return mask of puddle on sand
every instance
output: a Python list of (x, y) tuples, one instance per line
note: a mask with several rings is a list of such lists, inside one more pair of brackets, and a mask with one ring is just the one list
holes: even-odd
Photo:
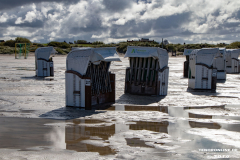
[(169, 123), (168, 121), (156, 122), (152, 122), (140, 121), (136, 121), (135, 124), (130, 124), (129, 127), (130, 130), (147, 130), (155, 132), (167, 133), (168, 135), (168, 127)]
[(157, 111), (165, 113), (168, 113), (168, 107), (164, 106), (142, 106), (138, 105), (140, 106), (123, 105), (113, 105), (115, 106), (111, 106), (105, 110), (112, 111)]
[[(212, 122), (197, 122), (192, 119), (213, 119), (215, 116), (207, 115), (202, 115), (190, 114), (182, 107), (149, 106), (144, 106), (116, 105), (105, 109), (110, 112), (117, 111), (119, 115), (119, 111), (128, 112), (155, 112), (155, 111), (169, 114), (170, 117), (186, 118), (186, 120), (178, 119), (174, 122), (170, 122), (165, 118), (161, 118), (165, 120), (158, 122), (154, 122), (141, 120), (137, 121), (132, 120), (128, 120), (126, 124), (120, 124), (115, 121), (111, 121), (115, 124), (107, 125), (91, 126), (87, 126), (81, 125), (87, 122), (87, 120), (68, 120), (73, 124), (67, 126), (65, 129), (66, 143), (67, 149), (78, 151), (88, 151), (97, 152), (101, 155), (115, 154), (121, 152), (117, 148), (126, 145), (130, 147), (129, 150), (133, 150), (133, 148), (141, 148), (146, 155), (152, 155), (171, 158), (202, 159), (197, 156), (201, 155), (205, 158), (217, 153), (213, 152), (208, 153), (199, 151), (199, 149), (236, 149), (232, 146), (223, 144), (200, 136), (187, 133), (186, 130), (193, 128), (206, 128), (212, 130), (217, 130), (223, 128), (223, 124)], [(130, 137), (124, 137), (124, 140), (115, 147), (112, 142), (112, 137), (118, 134), (131, 132), (136, 136)], [(150, 135), (141, 135), (141, 131), (145, 131), (149, 131), (153, 135), (160, 133), (170, 135), (172, 140), (169, 142), (168, 136), (163, 136), (154, 140), (145, 139), (142, 137), (147, 137)], [(180, 146), (172, 150), (167, 149), (176, 146)], [(218, 154), (231, 154), (229, 153), (223, 152)], [(224, 108), (224, 106), (216, 106), (219, 108)], [(159, 141), (160, 138), (163, 142)], [(229, 123), (227, 126), (231, 126)], [(98, 145), (100, 141), (101, 145)], [(230, 128), (225, 128), (226, 130)]]
[(21, 79), (27, 80), (31, 80), (44, 81), (58, 81), (53, 79), (55, 78), (51, 77), (42, 77), (32, 76), (28, 77), (24, 76), (26, 77), (21, 77)]
[(36, 110), (23, 110), (19, 109), (21, 110), (0, 110), (0, 114), (2, 112), (6, 112), (19, 113), (19, 112), (22, 113), (31, 113), (35, 111)]
[(92, 139), (92, 140), (96, 139), (100, 139), (107, 143), (109, 138), (115, 134), (115, 125), (105, 126), (97, 126), (99, 127), (93, 126), (94, 127), (86, 126), (82, 126), (78, 124), (82, 124), (87, 123), (87, 124), (91, 123), (93, 124), (105, 122), (100, 120), (82, 119), (76, 119), (74, 120), (67, 120), (67, 122), (72, 122), (72, 125), (68, 126), (66, 126), (65, 131), (65, 137), (66, 149), (70, 150), (74, 150), (78, 152), (97, 152), (101, 155), (116, 154), (116, 151), (112, 149), (108, 146), (98, 146), (86, 143), (83, 141)]
[(131, 146), (132, 147), (141, 147), (152, 148), (154, 147), (145, 144), (145, 141), (141, 140), (139, 139), (141, 138), (125, 138), (127, 145)]
[[(63, 121), (64, 120), (38, 119), (14, 118), (0, 118), (0, 148), (11, 148), (25, 150), (31, 150), (32, 147), (41, 146), (71, 150), (79, 152), (98, 152), (101, 156), (125, 154), (122, 150), (129, 150), (128, 154), (132, 154), (137, 151), (143, 155), (148, 156), (165, 157), (173, 159), (202, 159), (215, 154), (221, 155), (222, 154), (236, 154), (231, 152), (203, 152), (198, 149), (237, 149), (233, 146), (224, 144), (202, 136), (188, 133), (187, 131), (193, 129), (206, 129), (219, 131), (223, 129), (230, 131), (240, 132), (238, 128), (240, 128), (239, 124), (225, 124), (218, 122), (211, 122), (211, 120), (217, 120), (218, 116), (198, 114), (187, 112), (191, 108), (177, 107), (151, 106), (143, 106), (118, 105), (107, 108), (105, 113), (111, 116), (111, 112), (117, 112), (117, 120), (113, 121), (106, 115), (104, 119), (91, 118), (97, 117), (98, 113), (89, 117)], [(133, 112), (140, 116), (144, 113), (146, 115), (153, 112), (161, 112), (165, 116), (155, 120), (149, 119), (153, 117), (144, 117), (137, 119), (119, 116), (120, 115), (131, 115)], [(217, 106), (221, 109), (225, 109), (225, 106)], [(203, 109), (206, 107), (201, 107), (197, 109)], [(99, 114), (106, 114), (100, 111)], [(82, 109), (78, 112), (84, 112)]]
[(52, 128), (43, 125), (46, 123), (53, 123), (57, 121), (55, 120), (43, 119), (39, 119), (19, 118), (5, 118), (1, 117), (0, 120), (0, 148), (22, 149), (26, 149), (31, 147), (40, 146), (51, 146), (52, 142), (45, 138), (44, 135), (52, 130)]
[(16, 69), (19, 70), (31, 71), (35, 71), (35, 68), (29, 67), (11, 67)]
[[(231, 119), (235, 120), (240, 118), (239, 117), (221, 116), (209, 115), (197, 114), (189, 113), (185, 110), (190, 109), (199, 109), (210, 108), (214, 109), (216, 108), (226, 110), (225, 106), (214, 106), (192, 107), (176, 107), (154, 106), (141, 106), (115, 105), (117, 106), (112, 106), (105, 110), (111, 111), (115, 110), (116, 111), (157, 111), (169, 114), (170, 117), (180, 118), (173, 122), (175, 123), (166, 121), (165, 117), (163, 122), (152, 122), (136, 121), (132, 121), (136, 124), (129, 124), (129, 130), (147, 130), (157, 132), (161, 132), (166, 133), (176, 139), (190, 140), (189, 141), (181, 144), (181, 147), (175, 150), (185, 156), (189, 157), (193, 156), (192, 153), (195, 149), (198, 153), (199, 149), (235, 149), (233, 146), (220, 143), (210, 139), (207, 139), (203, 137), (187, 133), (186, 130), (193, 128), (206, 128), (211, 130), (215, 130), (224, 129), (229, 131), (240, 132), (240, 124), (230, 124), (211, 122), (211, 120), (218, 119)], [(175, 141), (167, 144), (162, 143), (162, 145), (170, 146), (176, 144)], [(202, 122), (196, 121), (199, 119), (209, 119), (208, 123), (204, 121)], [(211, 155), (211, 153), (205, 153), (205, 158), (207, 155)], [(187, 119), (185, 120), (181, 118)], [(231, 153), (226, 153), (229, 154)]]

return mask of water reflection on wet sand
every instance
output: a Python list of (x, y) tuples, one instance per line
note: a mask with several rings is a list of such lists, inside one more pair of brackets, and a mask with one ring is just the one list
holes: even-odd
[(89, 144), (83, 143), (82, 141), (86, 140), (93, 139), (96, 137), (101, 139), (104, 140), (109, 140), (107, 139), (115, 134), (115, 125), (94, 127), (84, 126), (79, 125), (79, 124), (88, 123), (99, 123), (104, 122), (100, 120), (76, 119), (71, 121), (69, 120), (66, 122), (72, 122), (73, 124), (69, 126), (66, 126), (65, 131), (65, 135), (66, 149), (73, 150), (80, 152), (97, 152), (101, 155), (111, 154), (115, 154), (116, 153), (114, 150), (107, 146), (96, 146)]
[[(55, 147), (59, 146), (63, 149), (71, 150), (79, 152), (98, 152), (101, 156), (110, 155), (115, 155), (122, 151), (117, 147), (112, 138), (117, 135), (126, 140), (117, 143), (124, 148), (124, 144), (132, 149), (135, 148), (145, 148), (146, 154), (152, 154), (161, 156), (165, 156), (173, 158), (179, 155), (167, 151), (171, 150), (178, 153), (181, 153), (181, 158), (188, 157), (195, 157), (195, 154), (204, 154), (197, 151), (201, 148), (233, 148), (233, 147), (208, 139), (204, 138), (200, 136), (187, 133), (186, 130), (198, 128), (202, 128), (214, 130), (224, 129), (229, 131), (240, 132), (240, 126), (237, 122), (236, 124), (217, 122), (219, 116), (190, 113), (191, 109), (203, 109), (207, 107), (198, 108), (192, 107), (180, 107), (152, 106), (145, 106), (118, 105), (114, 106), (110, 106), (106, 109), (106, 113), (116, 112), (120, 115), (123, 113), (128, 113), (132, 112), (137, 113), (159, 112), (165, 116), (154, 121), (148, 119), (152, 117), (145, 117), (139, 120), (129, 119), (122, 119), (122, 124), (114, 120), (93, 118), (89, 117), (63, 121), (64, 120), (38, 119), (14, 118), (0, 118), (0, 148), (13, 148), (27, 150), (32, 147), (39, 146)], [(129, 132), (133, 133), (133, 137), (126, 136), (122, 133), (129, 133)], [(219, 106), (217, 107), (224, 110), (225, 106)], [(231, 119), (231, 117), (222, 117), (220, 118)], [(197, 153), (191, 153), (194, 149)], [(66, 139), (60, 140), (63, 136)], [(146, 131), (144, 134), (140, 131)], [(168, 149), (172, 147), (174, 149)]]

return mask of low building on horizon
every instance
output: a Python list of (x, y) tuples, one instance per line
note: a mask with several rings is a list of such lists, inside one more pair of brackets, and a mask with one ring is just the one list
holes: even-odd
[(137, 41), (138, 40), (129, 40), (131, 41), (127, 40), (127, 42), (154, 42), (154, 40), (149, 40), (149, 38), (142, 38)]

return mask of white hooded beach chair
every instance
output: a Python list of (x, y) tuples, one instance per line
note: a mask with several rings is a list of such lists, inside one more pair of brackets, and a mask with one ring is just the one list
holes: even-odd
[(169, 57), (167, 51), (164, 49), (159, 48), (155, 47), (143, 47), (129, 46), (125, 55), (125, 57), (129, 57), (130, 67), (126, 69), (125, 86), (125, 93), (135, 94), (142, 95), (167, 95), (168, 87), (168, 80), (169, 74), (168, 59)]
[(90, 110), (92, 105), (100, 104), (110, 102), (115, 102), (115, 74), (111, 74), (109, 71), (110, 65), (112, 61), (121, 61), (116, 51), (116, 47), (111, 47), (107, 48), (75, 48), (68, 54), (66, 62), (65, 82), (66, 96), (66, 106), (77, 107), (83, 107)]
[(188, 77), (189, 67), (189, 57), (190, 53), (195, 49), (184, 49), (184, 51), (183, 55), (187, 56), (186, 57), (186, 61), (184, 62), (183, 69), (183, 77), (187, 78)]
[(213, 61), (215, 57), (219, 54), (219, 49), (217, 48), (213, 48), (211, 49), (197, 49), (191, 52), (189, 59), (189, 72), (188, 87), (194, 89), (210, 89), (214, 90), (216, 89), (217, 73), (217, 69), (215, 68), (213, 68)]
[(213, 68), (216, 68), (217, 70), (217, 79), (220, 80), (225, 80), (226, 78), (226, 49), (224, 48), (219, 48), (219, 52), (220, 54), (214, 58), (213, 64)]
[(239, 61), (238, 56), (239, 58), (240, 50), (238, 49), (227, 49), (226, 52), (226, 72), (229, 73), (238, 73), (240, 72), (239, 69)]
[(35, 62), (36, 76), (41, 77), (55, 76), (54, 75), (54, 67), (52, 59), (52, 56), (50, 59), (50, 55), (53, 54), (57, 53), (55, 49), (51, 46), (49, 47), (41, 47), (36, 49), (35, 54)]

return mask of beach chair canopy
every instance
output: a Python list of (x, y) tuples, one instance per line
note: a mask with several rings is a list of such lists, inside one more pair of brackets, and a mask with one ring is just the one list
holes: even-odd
[(183, 55), (188, 56), (190, 55), (193, 50), (196, 50), (194, 49), (184, 49), (184, 51)]
[(226, 51), (226, 55), (232, 57), (230, 58), (238, 59), (240, 53), (240, 49), (227, 49)]
[(219, 48), (219, 52), (222, 54), (226, 54), (226, 48)]
[(161, 69), (167, 66), (168, 66), (168, 52), (164, 49), (156, 47), (144, 47), (132, 46), (128, 46), (127, 50), (125, 54), (125, 57), (142, 57), (146, 58), (149, 57), (153, 57), (154, 59), (158, 59), (159, 64), (160, 68)]
[(210, 67), (212, 66), (214, 58), (219, 54), (220, 54), (219, 49), (220, 48), (205, 48), (201, 49), (197, 49), (192, 51), (190, 55), (192, 59), (196, 61), (194, 62), (197, 64), (204, 64)]
[(35, 52), (35, 58), (37, 59), (41, 58), (42, 59), (49, 60), (50, 55), (53, 55), (58, 52), (51, 46), (48, 47), (41, 47), (36, 49)]
[(80, 50), (83, 49), (88, 49), (92, 47), (73, 47), (72, 46), (71, 51), (73, 50), (80, 49)]
[(87, 74), (86, 73), (89, 62), (90, 62), (96, 65), (100, 64), (101, 61), (109, 62), (114, 61), (121, 61), (116, 51), (116, 47), (107, 47), (103, 48), (76, 48), (74, 49), (70, 52), (69, 53), (67, 57), (67, 67), (66, 65), (67, 70), (73, 70), (78, 72), (83, 75)]

